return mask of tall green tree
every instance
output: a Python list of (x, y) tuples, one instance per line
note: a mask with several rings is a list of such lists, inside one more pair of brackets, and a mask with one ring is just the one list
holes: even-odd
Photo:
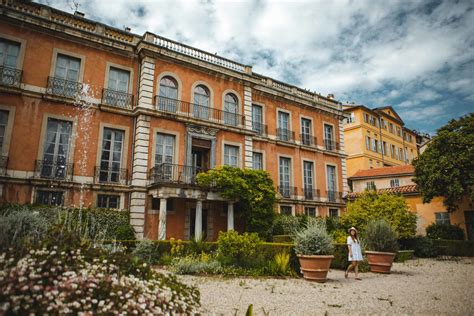
[(222, 166), (197, 175), (197, 180), (198, 184), (204, 187), (217, 190), (221, 196), (227, 199), (238, 201), (241, 212), (235, 215), (241, 217), (244, 221), (246, 231), (258, 233), (261, 238), (270, 239), (273, 221), (275, 214), (274, 209), (274, 205), (276, 201), (276, 194), (273, 182), (268, 172), (260, 170), (243, 169), (226, 166)]
[(449, 211), (455, 211), (459, 202), (464, 196), (468, 196), (471, 202), (474, 201), (474, 113), (469, 114), (457, 120), (452, 120), (446, 125), (438, 130), (436, 136), (432, 139), (427, 148), (413, 163), (415, 170), (415, 176), (414, 180), (423, 196), (423, 203), (429, 203), (435, 196), (440, 196), (444, 197), (444, 203)]

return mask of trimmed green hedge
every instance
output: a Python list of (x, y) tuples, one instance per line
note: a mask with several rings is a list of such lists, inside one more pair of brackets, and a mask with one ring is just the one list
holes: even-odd
[(414, 255), (414, 250), (399, 250), (396, 255), (396, 256), (394, 260), (395, 262), (402, 263), (408, 260), (409, 260), (413, 259)]
[(290, 236), (291, 235), (273, 235), (272, 237), (272, 241), (275, 243), (291, 243), (293, 242)]
[(453, 256), (457, 256), (474, 257), (474, 241), (448, 240), (434, 240), (434, 243), (437, 248), (440, 255)]

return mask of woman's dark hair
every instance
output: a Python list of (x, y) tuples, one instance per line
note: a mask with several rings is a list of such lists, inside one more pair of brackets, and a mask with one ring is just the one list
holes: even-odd
[[(352, 230), (349, 231), (349, 234), (353, 241), (355, 241), (359, 242), (358, 235), (357, 231), (352, 229)], [(355, 235), (353, 235), (352, 236), (351, 231), (354, 231), (355, 233)]]

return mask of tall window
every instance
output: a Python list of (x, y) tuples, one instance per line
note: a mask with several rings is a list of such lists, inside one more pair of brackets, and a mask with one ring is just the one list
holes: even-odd
[(303, 174), (304, 190), (304, 194), (306, 199), (313, 199), (314, 195), (313, 190), (313, 182), (314, 176), (313, 174), (314, 170), (313, 166), (313, 162), (308, 161), (304, 161), (303, 164)]
[(118, 195), (112, 195), (98, 194), (97, 199), (97, 207), (100, 208), (106, 208), (119, 209), (120, 207), (120, 196)]
[(59, 54), (57, 56), (55, 72), (54, 76), (55, 78), (51, 84), (52, 93), (58, 95), (66, 97), (74, 97), (80, 92), (77, 83), (79, 79), (80, 63), (81, 63), (80, 59), (65, 55)]
[(61, 191), (46, 191), (40, 190), (36, 192), (35, 204), (39, 204), (44, 205), (59, 206), (63, 205), (63, 194), (65, 194)]
[(252, 125), (253, 131), (257, 132), (257, 134), (262, 135), (265, 133), (263, 122), (263, 110), (262, 106), (257, 105), (253, 104), (252, 107)]
[(369, 115), (366, 113), (363, 114), (364, 120), (365, 121), (363, 122), (368, 123), (369, 119)]
[(302, 144), (307, 145), (314, 145), (312, 144), (311, 133), (311, 127), (312, 123), (310, 119), (301, 118), (301, 140)]
[(291, 175), (290, 172), (291, 164), (291, 160), (290, 158), (280, 157), (279, 160), (279, 179), (280, 193), (285, 197), (291, 197), (290, 182)]
[(405, 157), (405, 161), (408, 162), (409, 161), (408, 154), (408, 149), (406, 146), (404, 152)]
[(373, 141), (373, 146), (372, 150), (375, 152), (379, 151), (378, 150), (378, 141), (379, 140), (375, 139)]
[(366, 189), (369, 190), (375, 190), (376, 188), (374, 181), (369, 181), (367, 182), (366, 183)]
[(208, 89), (208, 88), (203, 85), (199, 85), (195, 87), (194, 92), (194, 112), (193, 112), (195, 117), (207, 119), (209, 118), (210, 97), (210, 93)]
[(100, 173), (99, 180), (102, 182), (111, 182), (115, 183), (120, 182), (121, 178), (121, 164), (123, 147), (124, 137), (124, 131), (108, 128), (104, 128), (103, 135), (102, 149), (100, 167)]
[(290, 121), (290, 117), (289, 113), (278, 111), (278, 138), (281, 140), (285, 141), (289, 141), (291, 140)]
[(314, 207), (304, 207), (304, 214), (307, 216), (316, 217), (316, 208)]
[(356, 113), (352, 112), (351, 111), (350, 116), (347, 120), (347, 123), (351, 123), (355, 122), (355, 114)]
[(17, 84), (17, 80), (15, 72), (17, 65), (17, 61), (20, 50), (20, 44), (15, 42), (9, 41), (4, 39), (0, 39), (0, 84), (11, 85)]
[(396, 152), (395, 147), (394, 145), (390, 145), (391, 151), (391, 158), (395, 158)]
[(333, 126), (328, 124), (324, 124), (324, 138), (325, 146), (327, 150), (335, 150), (336, 148), (336, 146), (334, 140), (334, 130)]
[(390, 182), (390, 187), (399, 187), (400, 183), (399, 184), (399, 179), (391, 179)]
[(263, 170), (263, 154), (258, 152), (253, 152), (253, 169), (256, 170)]
[(398, 159), (402, 161), (403, 161), (403, 149), (402, 148), (398, 148), (399, 153), (398, 156), (399, 158)]
[(175, 136), (161, 133), (157, 133), (156, 145), (155, 156), (155, 168), (157, 168), (157, 176), (163, 179), (168, 180), (172, 179), (173, 171), (174, 145), (175, 147)]
[(2, 155), (4, 148), (5, 137), (6, 131), (7, 122), (8, 122), (9, 111), (4, 110), (0, 110), (0, 156)]
[(43, 164), (41, 170), (41, 176), (46, 177), (64, 178), (67, 174), (68, 168), (67, 164), (69, 155), (69, 151), (72, 128), (72, 122), (49, 118), (48, 117), (46, 137), (44, 144), (43, 159)]
[(158, 110), (169, 112), (176, 112), (177, 107), (178, 91), (178, 85), (175, 79), (169, 76), (164, 76), (160, 81), (159, 89), (158, 106)]
[(385, 156), (387, 152), (387, 143), (384, 141), (383, 140), (382, 152)]
[(391, 123), (389, 123), (389, 131), (390, 133), (394, 133), (394, 125)]
[(328, 197), (329, 201), (335, 201), (336, 199), (336, 168), (335, 166), (327, 165), (327, 179)]
[(238, 102), (237, 97), (233, 94), (229, 93), (225, 95), (224, 100), (224, 122), (229, 125), (236, 126), (238, 125)]
[(109, 72), (108, 84), (108, 88), (104, 93), (104, 97), (106, 104), (115, 105), (125, 107), (129, 105), (131, 101), (128, 92), (129, 90), (130, 72), (128, 71), (112, 67), (110, 67)]
[(436, 212), (435, 215), (436, 224), (447, 225), (451, 224), (450, 217), (448, 212)]
[(366, 149), (369, 150), (371, 149), (371, 138), (368, 136), (366, 136)]
[(238, 167), (239, 157), (239, 147), (230, 145), (224, 145), (224, 165), (235, 167)]

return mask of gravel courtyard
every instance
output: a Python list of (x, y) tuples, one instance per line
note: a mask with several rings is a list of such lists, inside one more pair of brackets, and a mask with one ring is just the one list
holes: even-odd
[(270, 279), (179, 276), (180, 279), (186, 283), (195, 285), (200, 289), (203, 314), (228, 315), (244, 315), (249, 304), (253, 304), (255, 315), (281, 315), (362, 314), (427, 314), (474, 315), (474, 258), (465, 258), (457, 261), (445, 261), (430, 259), (419, 259), (394, 264), (391, 275), (367, 273), (361, 274), (362, 281), (355, 281), (353, 274), (346, 281), (343, 271), (333, 270), (328, 273), (329, 280), (324, 284), (308, 282), (301, 279)]

